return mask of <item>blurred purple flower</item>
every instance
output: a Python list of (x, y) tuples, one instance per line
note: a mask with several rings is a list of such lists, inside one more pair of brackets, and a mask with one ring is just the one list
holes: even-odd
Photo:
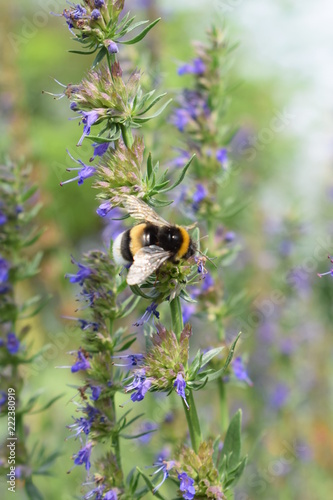
[(141, 326), (145, 323), (148, 322), (152, 315), (159, 319), (160, 315), (158, 311), (157, 310), (158, 304), (154, 302), (151, 303), (146, 309), (146, 310), (142, 317), (133, 324), (133, 326)]
[(74, 373), (82, 370), (83, 371), (87, 370), (91, 368), (91, 366), (88, 359), (87, 360), (87, 355), (82, 349), (80, 347), (77, 353), (77, 359), (75, 363), (73, 364), (71, 368), (71, 372)]
[(225, 167), (228, 161), (228, 156), (227, 149), (225, 148), (221, 148), (217, 150), (216, 154), (216, 158), (223, 168)]
[(84, 464), (87, 471), (90, 469), (91, 465), (90, 461), (90, 457), (92, 449), (92, 444), (91, 442), (87, 442), (85, 446), (78, 451), (79, 452), (73, 455), (75, 465), (82, 465)]
[(196, 189), (196, 190), (193, 195), (192, 200), (192, 207), (194, 211), (198, 211), (200, 207), (201, 202), (206, 198), (208, 193), (206, 189), (202, 184), (198, 183), (197, 182)]
[(193, 63), (187, 63), (183, 65), (178, 68), (178, 75), (181, 76), (186, 74), (190, 74), (201, 75), (205, 72), (206, 68), (204, 63), (201, 58), (196, 58), (191, 62)]
[(83, 133), (77, 145), (81, 146), (84, 139), (87, 135), (90, 135), (91, 130), (91, 126), (99, 119), (100, 115), (98, 111), (94, 110), (86, 112), (82, 111), (78, 112), (83, 116), (82, 121), (84, 125)]
[(288, 398), (290, 392), (288, 387), (283, 383), (277, 383), (273, 389), (273, 390), (270, 395), (269, 400), (270, 405), (273, 409), (277, 410), (283, 407), (285, 404)]
[(184, 500), (191, 500), (194, 498), (196, 491), (194, 485), (194, 480), (190, 477), (184, 472), (179, 474), (178, 473), (178, 478), (180, 481), (180, 491), (182, 492)]
[(246, 382), (249, 386), (253, 386), (253, 383), (249, 377), (242, 358), (241, 356), (237, 356), (232, 362), (232, 367), (234, 374), (238, 380)]
[(92, 273), (92, 270), (86, 266), (85, 266), (77, 261), (72, 257), (72, 260), (71, 258), (72, 263), (78, 266), (78, 272), (75, 274), (67, 273), (64, 278), (69, 278), (70, 283), (78, 283), (82, 286), (84, 282), (84, 280), (88, 278)]
[(6, 347), (9, 353), (12, 355), (16, 354), (19, 350), (20, 346), (20, 342), (18, 338), (16, 337), (15, 333), (10, 332), (10, 333), (7, 334), (7, 338)]
[(102, 157), (106, 152), (110, 144), (109, 142), (104, 142), (106, 143), (94, 143), (93, 142), (92, 147), (94, 147), (94, 151), (93, 155), (90, 159), (90, 161), (93, 161), (96, 156)]
[(175, 388), (178, 395), (182, 397), (187, 408), (189, 408), (189, 406), (186, 399), (185, 388), (186, 390), (186, 383), (182, 374), (180, 373), (178, 373), (175, 381), (173, 385), (174, 385)]

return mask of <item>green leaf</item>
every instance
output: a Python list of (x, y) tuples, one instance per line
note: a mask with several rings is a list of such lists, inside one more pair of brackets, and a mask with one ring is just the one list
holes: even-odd
[(229, 425), (225, 438), (222, 450), (221, 458), (227, 457), (228, 470), (236, 468), (240, 461), (241, 445), (241, 426), (242, 414), (241, 410), (238, 410), (232, 419)]
[(84, 55), (90, 55), (96, 52), (96, 51), (98, 47), (97, 46), (91, 51), (85, 51), (73, 50), (69, 50), (68, 52), (73, 54)]
[(170, 103), (172, 100), (173, 99), (169, 99), (166, 103), (159, 108), (154, 114), (149, 116), (149, 117), (142, 118), (137, 116), (133, 118), (133, 122), (139, 124), (145, 123), (146, 122), (160, 115)]
[(150, 179), (153, 173), (152, 156), (150, 152), (147, 159), (147, 178)]
[(153, 27), (159, 22), (161, 18), (158, 18), (150, 24), (143, 30), (142, 30), (140, 34), (133, 38), (129, 40), (125, 41), (120, 41), (119, 39), (118, 43), (120, 43), (128, 45), (134, 44), (142, 40)]
[(152, 107), (164, 97), (168, 94), (166, 93), (162, 93), (164, 94), (161, 94), (154, 99), (153, 100), (147, 107), (146, 109), (137, 114), (137, 116), (140, 116), (144, 114), (149, 111)]
[(186, 164), (182, 170), (180, 175), (179, 177), (173, 185), (160, 191), (162, 193), (168, 192), (172, 190), (180, 184), (183, 180), (190, 165), (192, 161), (196, 155), (194, 154)]
[[(142, 477), (145, 482), (149, 488), (149, 489), (152, 493), (154, 489), (154, 486), (152, 482), (148, 476), (142, 472), (140, 468), (138, 466), (137, 469), (139, 473)], [(155, 496), (161, 500), (166, 500), (157, 490), (154, 494)]]
[(157, 431), (157, 429), (153, 429), (151, 430), (145, 431), (141, 433), (135, 435), (131, 435), (119, 434), (119, 437), (129, 440), (133, 439), (137, 439), (138, 438), (152, 433)]
[(136, 295), (137, 295), (143, 298), (150, 300), (152, 298), (148, 295), (146, 295), (138, 285), (133, 285), (135, 286), (130, 286), (131, 291)]
[(44, 500), (44, 498), (40, 492), (33, 483), (31, 478), (27, 478), (25, 481), (25, 490), (29, 499), (30, 500)]
[(202, 367), (208, 363), (212, 359), (221, 352), (224, 348), (225, 347), (218, 347), (220, 348), (216, 348), (212, 349), (203, 355), (202, 357), (200, 366)]
[(23, 203), (29, 199), (35, 194), (38, 189), (38, 186), (33, 186), (30, 188), (22, 194), (21, 198), (21, 202)]
[(92, 65), (92, 69), (93, 69), (102, 61), (105, 56), (107, 56), (107, 49), (103, 46), (97, 54), (94, 60)]
[(31, 412), (29, 413), (31, 414), (35, 414), (40, 413), (51, 407), (55, 402), (65, 395), (65, 393), (63, 393), (53, 398), (47, 403), (45, 405), (38, 409)]

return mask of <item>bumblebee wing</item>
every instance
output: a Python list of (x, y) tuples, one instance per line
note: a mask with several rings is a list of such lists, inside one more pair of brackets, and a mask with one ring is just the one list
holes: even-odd
[(142, 283), (168, 259), (171, 255), (171, 253), (166, 251), (159, 247), (154, 245), (144, 247), (137, 252), (134, 257), (134, 261), (129, 270), (127, 278), (127, 283), (130, 285), (137, 285)]
[(134, 196), (129, 195), (123, 197), (123, 205), (124, 207), (132, 217), (140, 221), (147, 222), (154, 224), (158, 226), (170, 226), (170, 224), (162, 218), (149, 206), (143, 201), (139, 199)]

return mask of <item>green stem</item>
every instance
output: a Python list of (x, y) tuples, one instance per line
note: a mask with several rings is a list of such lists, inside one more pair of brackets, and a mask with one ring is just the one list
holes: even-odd
[(192, 447), (196, 454), (198, 453), (199, 447), (202, 441), (202, 437), (199, 420), (196, 408), (192, 390), (188, 390), (187, 401), (189, 405), (188, 409), (184, 401), (183, 402), (184, 408), (189, 430), (191, 441)]
[[(188, 407), (183, 399), (183, 404), (188, 426), (193, 450), (197, 453), (199, 449), (199, 446), (202, 441), (202, 437), (199, 420), (196, 408), (192, 390), (187, 390), (187, 397)], [(179, 340), (184, 327), (183, 323), (182, 312), (180, 301), (181, 298), (177, 297), (170, 302), (170, 307), (172, 322), (172, 328), (178, 339)]]
[[(123, 479), (123, 473), (121, 460), (120, 445), (119, 434), (117, 433), (112, 436), (112, 446), (114, 450), (119, 471), (121, 471), (122, 475), (122, 481)], [(116, 409), (115, 400), (115, 396), (114, 394), (111, 398), (111, 404), (113, 409), (114, 423), (116, 426)]]
[(181, 332), (182, 332), (184, 328), (180, 299), (178, 296), (170, 302), (170, 307), (172, 323), (172, 328), (177, 337), (178, 341), (180, 338)]
[(131, 149), (133, 145), (134, 141), (132, 133), (130, 128), (123, 125), (121, 125), (122, 136), (125, 144), (128, 149)]
[(223, 381), (221, 377), (217, 380), (219, 396), (220, 412), (221, 425), (221, 429), (223, 433), (226, 433), (229, 423), (229, 416), (227, 403), (225, 383)]

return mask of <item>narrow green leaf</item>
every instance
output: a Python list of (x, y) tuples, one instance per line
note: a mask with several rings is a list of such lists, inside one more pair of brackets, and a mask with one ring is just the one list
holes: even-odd
[(140, 34), (133, 38), (129, 40), (125, 41), (120, 41), (119, 39), (118, 43), (120, 43), (128, 45), (134, 44), (142, 40), (153, 27), (159, 22), (161, 18), (158, 18), (150, 24), (143, 30), (142, 30)]
[[(138, 466), (137, 469), (140, 474), (147, 485), (150, 491), (153, 492), (154, 488), (154, 486), (152, 482), (148, 476), (145, 473), (144, 474)], [(155, 494), (154, 495), (161, 500), (167, 500), (157, 491), (153, 493)]]
[(147, 178), (150, 179), (152, 175), (153, 171), (152, 158), (151, 152), (150, 152), (147, 159)]
[(119, 437), (129, 440), (133, 439), (137, 439), (138, 438), (152, 433), (157, 431), (157, 429), (151, 429), (153, 430), (146, 431), (135, 435), (131, 435), (119, 434)]
[(97, 46), (91, 51), (85, 51), (73, 50), (69, 50), (68, 52), (73, 54), (84, 55), (90, 55), (96, 52), (96, 51), (98, 47)]
[(29, 199), (35, 194), (38, 189), (38, 186), (33, 186), (30, 188), (22, 194), (21, 198), (21, 202), (23, 203)]
[(159, 108), (154, 114), (144, 118), (138, 117), (138, 116), (133, 118), (133, 122), (139, 124), (145, 123), (150, 120), (160, 115), (170, 103), (172, 100), (173, 99), (169, 99), (166, 103)]
[(30, 477), (25, 480), (25, 490), (29, 499), (30, 500), (44, 500), (44, 498), (40, 492), (33, 483)]
[(212, 349), (203, 355), (202, 358), (201, 363), (201, 367), (202, 367), (208, 363), (212, 359), (221, 352), (224, 348), (225, 347), (221, 347), (213, 349)]
[(92, 65), (92, 69), (94, 69), (103, 59), (107, 54), (107, 50), (106, 47), (103, 46), (97, 54), (94, 60)]
[(241, 445), (241, 426), (242, 414), (241, 410), (238, 410), (232, 419), (229, 425), (225, 438), (221, 455), (222, 460), (224, 456), (228, 458), (228, 470), (235, 468), (240, 461)]
[(137, 116), (140, 116), (144, 114), (149, 111), (152, 107), (164, 97), (168, 94), (166, 93), (164, 93), (158, 96), (154, 99), (153, 100), (147, 107), (147, 108), (139, 113), (138, 114)]
[(160, 191), (161, 193), (165, 193), (170, 191), (172, 190), (180, 184), (183, 180), (190, 165), (192, 161), (196, 155), (194, 154), (186, 164), (182, 170), (181, 173), (179, 177), (173, 185)]
[(65, 395), (65, 393), (59, 394), (61, 395), (56, 396), (50, 400), (50, 401), (40, 408), (29, 413), (31, 414), (35, 414), (40, 413), (51, 407), (55, 402)]

